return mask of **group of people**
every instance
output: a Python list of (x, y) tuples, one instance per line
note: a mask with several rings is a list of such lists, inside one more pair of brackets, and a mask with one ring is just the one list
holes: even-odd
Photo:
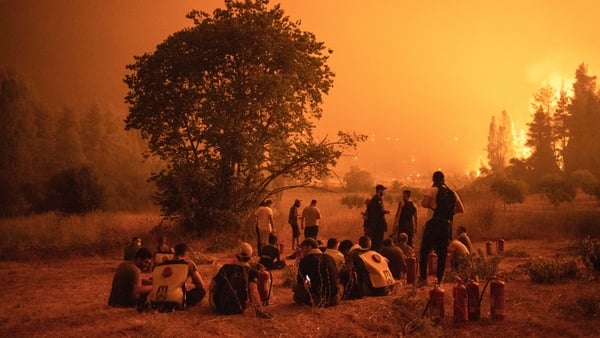
[[(432, 177), (433, 184), (424, 193), (421, 206), (428, 210), (428, 216), (423, 231), (418, 260), (423, 263), (419, 265), (419, 286), (427, 285), (427, 258), (431, 251), (435, 252), (438, 257), (436, 274), (437, 282), (441, 282), (445, 271), (447, 257), (450, 252), (453, 267), (457, 269), (461, 261), (470, 254), (472, 248), (464, 226), (458, 229), (458, 237), (453, 240), (453, 219), (455, 214), (464, 213), (464, 207), (457, 193), (446, 186), (444, 173), (436, 170)], [(374, 250), (390, 252), (390, 240), (384, 240), (384, 236), (388, 229), (385, 215), (390, 212), (383, 207), (383, 198), (386, 187), (380, 184), (375, 187), (376, 192), (374, 196), (366, 201), (367, 209), (364, 213), (364, 233), (372, 238)], [(404, 190), (401, 200), (398, 205), (394, 219), (394, 226), (390, 236), (392, 241), (399, 243), (406, 238), (406, 250), (411, 251), (416, 233), (416, 227), (418, 223), (417, 208), (415, 204), (411, 199), (411, 190)]]
[[(224, 314), (243, 313), (249, 305), (255, 307), (257, 315), (269, 317), (269, 314), (261, 310), (261, 305), (265, 303), (259, 292), (259, 265), (252, 265), (250, 261), (253, 255), (253, 249), (251, 245), (244, 242), (240, 244), (235, 253), (236, 261), (222, 266), (212, 279), (211, 284), (208, 288), (190, 255), (191, 250), (186, 243), (177, 244), (174, 248), (169, 248), (164, 237), (159, 238), (159, 245), (154, 254), (148, 249), (141, 246), (141, 240), (136, 236), (124, 251), (130, 251), (132, 244), (139, 247), (133, 257), (129, 260), (124, 260), (117, 269), (113, 278), (112, 285), (108, 301), (108, 305), (112, 307), (136, 307), (139, 311), (147, 309), (157, 309), (161, 311), (181, 310), (199, 304), (208, 294), (210, 307), (217, 313)], [(155, 259), (163, 254), (171, 254), (171, 258), (161, 261)], [(151, 273), (151, 278), (146, 274)]]
[[(417, 211), (409, 190), (405, 190), (394, 219), (394, 227), (389, 238), (384, 238), (388, 229), (385, 217), (389, 212), (384, 208), (383, 197), (386, 186), (377, 185), (375, 195), (368, 201), (364, 224), (364, 235), (359, 238), (357, 244), (347, 238), (340, 242), (335, 238), (330, 238), (324, 248), (317, 239), (321, 216), (315, 199), (300, 213), (301, 200), (296, 200), (290, 209), (288, 222), (292, 228), (292, 244), (295, 251), (295, 258), (298, 263), (296, 282), (293, 288), (293, 302), (319, 307), (337, 305), (341, 300), (389, 294), (406, 272), (406, 257), (417, 255), (413, 246), (417, 223)], [(125, 259), (116, 270), (108, 303), (112, 306), (139, 306), (143, 304), (159, 304), (176, 299), (178, 303), (168, 309), (178, 309), (196, 305), (209, 293), (209, 304), (215, 312), (225, 314), (242, 313), (249, 307), (256, 308), (257, 314), (266, 315), (260, 308), (265, 302), (261, 295), (260, 268), (277, 269), (285, 266), (285, 262), (281, 259), (274, 230), (272, 201), (267, 200), (256, 210), (257, 254), (260, 264), (251, 264), (253, 249), (249, 243), (241, 243), (237, 249), (235, 262), (224, 265), (213, 278), (208, 289), (195, 264), (189, 257), (190, 250), (185, 243), (177, 244), (173, 250), (168, 246), (165, 238), (161, 238), (155, 254), (173, 255), (156, 262), (153, 270), (153, 253), (141, 246), (141, 239), (137, 236), (126, 250)], [(438, 254), (437, 281), (441, 283), (446, 264), (446, 256), (449, 251), (455, 261), (471, 252), (471, 244), (464, 227), (459, 228), (457, 240), (452, 240), (452, 223), (454, 214), (463, 212), (464, 208), (457, 194), (446, 186), (443, 173), (438, 171), (433, 174), (433, 185), (425, 191), (421, 206), (428, 209), (428, 218), (423, 231), (418, 260), (426, 263), (427, 255), (433, 250)], [(417, 287), (427, 285), (427, 264), (421, 263)], [(178, 275), (177, 286), (167, 285), (169, 277)], [(142, 272), (152, 271), (152, 278), (142, 278)], [(300, 230), (304, 230), (304, 240), (299, 244)], [(186, 280), (192, 280), (191, 287), (186, 285)], [(178, 293), (169, 293), (174, 289), (179, 289)]]

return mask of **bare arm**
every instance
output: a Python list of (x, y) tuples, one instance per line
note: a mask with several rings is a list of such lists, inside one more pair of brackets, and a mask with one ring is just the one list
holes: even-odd
[(204, 282), (199, 272), (196, 269), (191, 275), (191, 277), (192, 281), (197, 288), (201, 288), (205, 290), (206, 290)]
[(260, 295), (259, 295), (257, 283), (256, 281), (250, 281), (248, 285), (249, 288), (250, 298), (251, 303), (256, 307), (260, 307), (261, 303)]
[(134, 294), (138, 299), (140, 295), (148, 294), (152, 289), (152, 281), (151, 281), (147, 279), (142, 279), (140, 275), (133, 290)]
[(455, 210), (455, 214), (464, 213), (464, 206), (457, 193), (455, 192), (456, 199)]
[(432, 208), (432, 196), (428, 195), (424, 195), (422, 200), (421, 202), (421, 206), (425, 208)]

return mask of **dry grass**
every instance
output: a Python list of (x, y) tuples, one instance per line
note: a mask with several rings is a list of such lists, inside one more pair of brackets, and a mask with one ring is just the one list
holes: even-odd
[[(489, 288), (482, 299), (482, 320), (459, 326), (452, 322), (452, 284), (442, 284), (445, 291), (446, 318), (437, 327), (427, 318), (420, 317), (430, 288), (416, 289), (409, 286), (398, 287), (392, 295), (343, 302), (334, 308), (315, 309), (293, 304), (290, 288), (282, 286), (284, 271), (275, 271), (273, 299), (267, 310), (275, 314), (272, 320), (259, 319), (252, 313), (234, 316), (220, 316), (211, 314), (205, 299), (199, 306), (175, 313), (138, 313), (133, 309), (114, 309), (106, 306), (111, 280), (119, 259), (96, 257), (84, 257), (42, 262), (4, 262), (0, 282), (3, 286), (0, 308), (0, 331), (4, 336), (61, 337), (242, 337), (272, 336), (277, 337), (399, 337), (411, 332), (411, 337), (519, 337), (526, 336), (569, 337), (594, 337), (600, 335), (600, 318), (596, 309), (600, 285), (597, 280), (579, 279), (553, 285), (540, 285), (532, 283), (526, 275), (514, 269), (529, 258), (507, 257), (502, 261), (500, 269), (506, 277), (506, 318), (500, 321), (490, 319)], [(566, 253), (571, 242), (521, 241), (507, 241), (507, 247), (525, 248), (533, 256), (549, 257), (559, 252)], [(202, 277), (208, 281), (219, 265), (230, 259), (229, 252), (217, 255), (214, 264), (199, 265)], [(483, 248), (485, 243), (475, 242), (476, 247)]]
[[(489, 204), (480, 205), (466, 201), (467, 213), (457, 217), (457, 223), (468, 227), (476, 249), (485, 251), (485, 240), (502, 235), (506, 240), (505, 251), (510, 254), (502, 258), (498, 269), (506, 282), (506, 320), (500, 321), (489, 319), (489, 289), (482, 302), (482, 320), (455, 327), (452, 320), (452, 284), (443, 284), (446, 294), (446, 318), (437, 327), (427, 318), (418, 319), (428, 296), (429, 288), (415, 289), (409, 286), (400, 287), (390, 296), (343, 302), (334, 308), (314, 309), (293, 304), (290, 286), (283, 286), (286, 271), (276, 271), (272, 304), (267, 309), (275, 315), (272, 320), (259, 319), (251, 313), (239, 316), (218, 316), (211, 314), (205, 299), (200, 306), (176, 313), (138, 313), (131, 309), (113, 309), (106, 306), (111, 280), (122, 253), (122, 246), (133, 235), (143, 235), (145, 242), (153, 244), (155, 233), (151, 230), (161, 223), (157, 215), (108, 214), (104, 213), (65, 218), (53, 215), (0, 220), (0, 242), (3, 264), (0, 280), (3, 290), (0, 300), (0, 331), (3, 336), (64, 337), (96, 337), (109, 336), (132, 337), (212, 337), (267, 336), (290, 337), (399, 337), (411, 332), (410, 336), (435, 337), (509, 337), (532, 336), (565, 337), (600, 337), (600, 317), (597, 310), (600, 284), (594, 275), (585, 275), (573, 280), (551, 285), (535, 285), (520, 267), (533, 257), (554, 257), (557, 253), (574, 259), (573, 241), (558, 238), (578, 238), (577, 232), (561, 222), (571, 217), (584, 224), (584, 214), (595, 215), (598, 205), (581, 198), (566, 208), (548, 209), (542, 201), (533, 200), (506, 210), (494, 206), (490, 224), (481, 224), (477, 216), (486, 213), (476, 208), (489, 208)], [(317, 199), (323, 216), (319, 238), (357, 239), (362, 233), (361, 209), (349, 209), (339, 204), (340, 194), (303, 192), (285, 194), (275, 207), (279, 237), (289, 243), (291, 234), (286, 214), (295, 198), (302, 198), (304, 206), (312, 199)], [(200, 265), (201, 274), (207, 282), (221, 264), (231, 259), (230, 251), (206, 252), (213, 239), (193, 240), (182, 234), (170, 241), (186, 240), (212, 263)], [(536, 233), (542, 232), (545, 237), (535, 240), (523, 240), (516, 237)], [(95, 255), (71, 255), (88, 247)], [(425, 220), (424, 210), (420, 208), (420, 220)], [(385, 206), (393, 211), (396, 206)]]

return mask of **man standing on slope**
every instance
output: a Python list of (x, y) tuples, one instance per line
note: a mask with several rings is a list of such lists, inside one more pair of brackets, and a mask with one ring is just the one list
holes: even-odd
[(464, 207), (458, 195), (445, 184), (444, 174), (440, 171), (435, 171), (432, 177), (433, 185), (425, 191), (421, 205), (428, 209), (428, 220), (425, 225), (420, 249), (419, 280), (417, 284), (418, 288), (427, 284), (426, 278), (427, 276), (427, 259), (428, 255), (433, 248), (438, 257), (437, 266), (437, 282), (441, 283), (443, 278), (446, 261), (448, 245), (452, 239), (452, 225), (454, 213), (464, 213)]

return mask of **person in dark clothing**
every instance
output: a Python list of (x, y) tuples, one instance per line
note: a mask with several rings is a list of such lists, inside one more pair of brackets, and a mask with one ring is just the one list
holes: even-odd
[(381, 248), (385, 232), (387, 231), (387, 222), (384, 216), (390, 212), (384, 209), (383, 202), (383, 196), (384, 192), (387, 188), (379, 183), (375, 188), (376, 194), (371, 199), (367, 207), (365, 224), (365, 236), (371, 238), (373, 250), (377, 251)]
[(389, 260), (388, 265), (394, 279), (399, 280), (403, 277), (406, 271), (406, 267), (405, 256), (403, 250), (399, 247), (394, 245), (393, 241), (390, 239), (384, 239), (383, 246), (380, 251), (381, 255), (385, 257)]
[(426, 223), (422, 239), (420, 251), (419, 280), (416, 285), (419, 287), (427, 285), (427, 259), (428, 255), (432, 249), (436, 252), (438, 258), (437, 265), (437, 284), (442, 282), (446, 264), (447, 248), (452, 238), (452, 224), (454, 214), (464, 212), (464, 207), (457, 194), (446, 186), (444, 175), (441, 171), (437, 171), (432, 175), (433, 185), (425, 191), (421, 205), (429, 210), (429, 219)]
[(411, 199), (411, 190), (404, 190), (402, 200), (398, 204), (398, 206), (394, 220), (394, 228), (392, 232), (392, 238), (396, 244), (400, 241), (398, 237), (400, 233), (406, 233), (408, 237), (408, 245), (413, 247), (413, 237), (416, 231), (416, 225), (418, 224), (417, 209), (415, 203)]
[(280, 252), (277, 246), (277, 241), (278, 239), (276, 235), (270, 233), (269, 240), (269, 244), (263, 247), (260, 258), (259, 263), (263, 265), (266, 269), (271, 270), (275, 270), (282, 269), (285, 265), (285, 261), (281, 260), (280, 256)]
[(342, 289), (338, 283), (337, 268), (334, 259), (330, 256), (322, 252), (318, 247), (318, 242), (312, 238), (306, 238), (300, 245), (302, 252), (302, 256), (298, 268), (297, 283), (293, 286), (294, 299), (294, 303), (310, 305), (314, 307), (325, 307), (337, 305), (341, 299)]
[(299, 212), (299, 208), (301, 205), (301, 200), (296, 199), (293, 204), (290, 208), (288, 216), (288, 223), (290, 224), (292, 231), (292, 236), (291, 249), (294, 253), (297, 245), (298, 247), (299, 241), (300, 232), (299, 219), (300, 215)]

